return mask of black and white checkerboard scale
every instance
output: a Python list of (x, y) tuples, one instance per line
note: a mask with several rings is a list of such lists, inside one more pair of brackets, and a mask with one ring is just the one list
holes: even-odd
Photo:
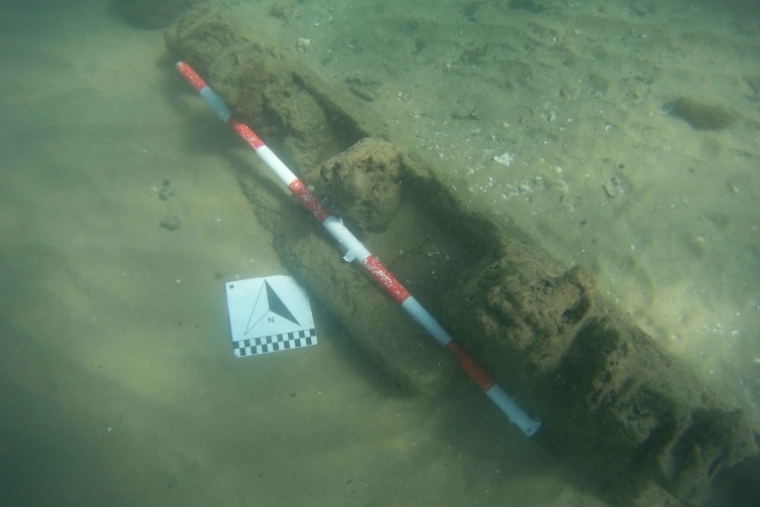
[(233, 342), (234, 355), (237, 357), (244, 357), (310, 346), (317, 344), (316, 330), (313, 328), (293, 332), (244, 340)]

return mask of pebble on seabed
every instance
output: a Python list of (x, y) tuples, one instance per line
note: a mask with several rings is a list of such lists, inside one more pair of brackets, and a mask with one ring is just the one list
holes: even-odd
[(167, 216), (161, 219), (160, 226), (169, 230), (170, 231), (174, 231), (180, 228), (181, 224), (181, 220), (176, 216)]

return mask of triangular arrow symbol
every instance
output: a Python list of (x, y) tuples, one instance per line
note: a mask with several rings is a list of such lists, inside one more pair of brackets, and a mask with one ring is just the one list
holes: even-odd
[(301, 326), (298, 321), (269, 283), (265, 280), (260, 289), (253, 306), (248, 321), (248, 325), (245, 332), (246, 336), (267, 317), (270, 323), (274, 321), (273, 315), (279, 316), (295, 324)]
[(266, 280), (265, 285), (267, 293), (267, 297), (270, 311), (300, 326), (300, 324), (287, 307), (268, 282)]

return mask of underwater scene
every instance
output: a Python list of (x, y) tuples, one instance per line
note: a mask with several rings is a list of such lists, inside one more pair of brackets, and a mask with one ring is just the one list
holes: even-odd
[(0, 506), (261, 506), (760, 507), (760, 4), (752, 0), (81, 0), (0, 0)]

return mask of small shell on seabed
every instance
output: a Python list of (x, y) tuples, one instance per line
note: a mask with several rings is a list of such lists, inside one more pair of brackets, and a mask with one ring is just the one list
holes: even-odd
[(506, 166), (510, 166), (511, 163), (514, 159), (514, 157), (507, 152), (503, 153), (505, 154), (495, 156), (494, 155), (493, 160), (501, 164)]
[(609, 198), (615, 198), (619, 197), (622, 191), (620, 187), (620, 182), (617, 177), (613, 177), (608, 181), (601, 186)]

